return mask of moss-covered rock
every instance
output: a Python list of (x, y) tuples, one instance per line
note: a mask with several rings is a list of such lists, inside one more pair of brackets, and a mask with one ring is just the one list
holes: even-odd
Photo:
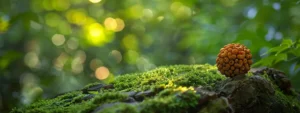
[(278, 82), (269, 75), (271, 73), (264, 73), (262, 68), (259, 73), (255, 73), (233, 78), (226, 78), (218, 72), (216, 67), (206, 64), (204, 65), (178, 65), (161, 67), (147, 72), (122, 75), (115, 77), (114, 81), (108, 84), (97, 83), (93, 83), (83, 88), (83, 89), (63, 94), (51, 99), (47, 99), (41, 100), (23, 108), (16, 108), (12, 110), (13, 113), (22, 112), (34, 113), (49, 112), (71, 112), (69, 113), (80, 112), (84, 113), (88, 112), (99, 113), (166, 113), (215, 113), (238, 112), (249, 112), (266, 113), (270, 112), (291, 113), (295, 113), (300, 112), (300, 106), (297, 93), (290, 89), (291, 93), (287, 93), (278, 86)]

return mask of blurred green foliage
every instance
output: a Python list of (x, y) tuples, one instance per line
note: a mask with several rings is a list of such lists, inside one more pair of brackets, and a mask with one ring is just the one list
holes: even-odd
[(285, 1), (281, 0), (256, 0), (252, 1), (234, 0), (172, 0), (166, 1), (160, 0), (56, 0), (0, 0), (0, 100), (0, 111), (8, 111), (14, 106), (26, 105), (39, 98), (52, 96), (56, 94), (80, 88), (88, 83), (97, 81), (104, 82), (112, 81), (115, 76), (126, 73), (147, 71), (161, 65), (184, 64), (195, 64), (206, 63), (215, 64), (215, 60), (220, 48), (229, 43), (241, 43), (250, 48), (255, 63), (253, 67), (268, 66), (282, 70), (289, 75), (295, 88), (300, 89), (299, 79), (300, 64), (299, 59), (300, 53), (300, 1), (296, 0)]

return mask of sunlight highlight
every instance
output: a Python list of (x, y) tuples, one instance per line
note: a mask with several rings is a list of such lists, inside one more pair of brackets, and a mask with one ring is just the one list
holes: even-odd
[(117, 23), (117, 28), (114, 30), (117, 32), (122, 31), (124, 29), (125, 25), (124, 21), (122, 19), (118, 18), (115, 19)]
[(106, 79), (109, 75), (110, 73), (108, 69), (109, 68), (107, 68), (103, 66), (98, 68), (97, 68), (95, 72), (95, 75), (97, 79), (102, 80)]
[(109, 30), (113, 30), (112, 31), (116, 30), (117, 26), (117, 23), (115, 19), (110, 17), (108, 18), (106, 18), (104, 22), (105, 28)]
[(107, 43), (106, 34), (105, 36), (105, 31), (101, 24), (97, 23), (92, 23), (94, 24), (91, 24), (88, 28), (87, 40), (90, 44), (100, 46), (104, 44), (106, 41)]
[(108, 17), (110, 18), (106, 18), (104, 22), (105, 27), (108, 31), (109, 30), (116, 32), (122, 31), (124, 29), (125, 25), (123, 20), (119, 18), (113, 19), (115, 18)]
[(88, 0), (93, 3), (97, 3), (101, 2), (101, 0)]

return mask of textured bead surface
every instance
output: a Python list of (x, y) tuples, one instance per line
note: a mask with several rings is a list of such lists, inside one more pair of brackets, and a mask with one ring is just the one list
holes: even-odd
[(224, 47), (220, 49), (220, 52), (217, 57), (216, 61), (218, 69), (221, 73), (227, 77), (234, 77), (234, 76), (246, 74), (250, 69), (250, 67), (252, 63), (252, 56), (250, 50), (245, 46), (240, 44), (236, 44), (232, 43), (234, 44), (228, 44), (224, 46)]

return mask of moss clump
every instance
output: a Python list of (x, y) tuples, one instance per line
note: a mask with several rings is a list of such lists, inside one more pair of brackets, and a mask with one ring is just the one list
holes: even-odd
[[(68, 112), (71, 113), (75, 112), (84, 113), (88, 112), (101, 113), (139, 113), (137, 112), (146, 113), (152, 113), (156, 112), (165, 113), (170, 112), (174, 113), (191, 112), (197, 112), (201, 113), (212, 112), (229, 112), (233, 109), (226, 97), (222, 97), (221, 92), (216, 94), (215, 90), (222, 86), (220, 83), (226, 83), (231, 81), (231, 77), (227, 79), (218, 72), (216, 66), (206, 65), (185, 65), (163, 66), (147, 72), (122, 75), (115, 77), (114, 81), (108, 84), (94, 83), (88, 85), (81, 90), (71, 92), (49, 99), (41, 100), (23, 108), (15, 109), (10, 112), (15, 113), (21, 112), (40, 113), (47, 112), (64, 113)], [(276, 91), (275, 96), (270, 97), (263, 97), (269, 99), (271, 103), (267, 104), (275, 108), (284, 108), (283, 112), (290, 111), (291, 113), (299, 111), (299, 100), (296, 99), (296, 96), (288, 96), (280, 91), (279, 88), (268, 79), (260, 77), (267, 80)], [(255, 84), (261, 84), (260, 79), (257, 81), (253, 79)], [(243, 83), (242, 80), (236, 82), (239, 83)]]
[(192, 108), (196, 107), (198, 103), (198, 98), (199, 100), (200, 96), (195, 94), (193, 91), (189, 90), (188, 91), (180, 93), (180, 91), (178, 94), (164, 97), (159, 97), (151, 99), (148, 99), (142, 102), (140, 106), (142, 108), (141, 111), (143, 113), (168, 113), (166, 112), (173, 113), (179, 113), (188, 112), (189, 109)]
[[(296, 113), (300, 111), (300, 107), (299, 100), (298, 98), (294, 96), (286, 95), (281, 91), (280, 90), (276, 90), (275, 93), (276, 102), (274, 102), (278, 105), (272, 109), (276, 109), (273, 111), (279, 111), (276, 113)], [(279, 106), (282, 105), (286, 107)]]
[(207, 86), (214, 86), (217, 80), (218, 81), (226, 79), (225, 78), (225, 77), (220, 75), (217, 71), (215, 66), (212, 66), (207, 64), (205, 65), (184, 65), (164, 66), (144, 73), (128, 74), (122, 76), (118, 76), (112, 83), (113, 84), (116, 91), (132, 91), (130, 90), (138, 91), (142, 91), (147, 90), (153, 87), (154, 86), (161, 85), (165, 85), (172, 81), (174, 85), (179, 86), (200, 86), (198, 85)]
[(97, 112), (100, 113), (138, 113), (138, 109), (137, 111), (136, 106), (128, 104), (123, 103), (119, 103), (119, 104), (112, 107), (105, 108), (104, 110)]

